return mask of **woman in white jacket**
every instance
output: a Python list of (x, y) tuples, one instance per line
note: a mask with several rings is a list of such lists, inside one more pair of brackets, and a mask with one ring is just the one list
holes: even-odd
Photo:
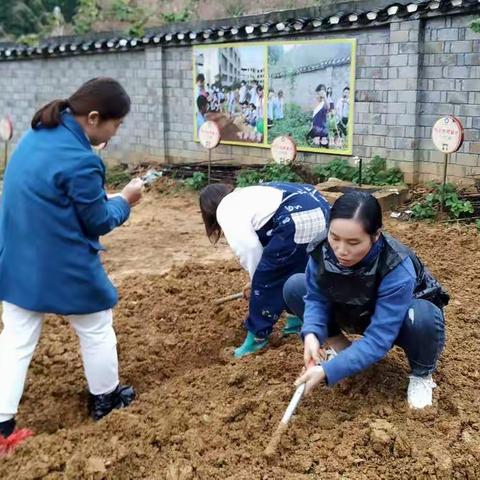
[[(247, 333), (245, 341), (234, 353), (237, 358), (257, 351), (267, 346), (269, 334), (282, 313), (286, 308), (282, 293), (286, 280), (295, 273), (304, 272), (307, 262), (306, 247), (311, 240), (326, 230), (329, 212), (329, 204), (312, 185), (270, 182), (248, 187), (234, 189), (233, 185), (225, 184), (215, 184), (205, 187), (200, 194), (200, 206), (207, 235), (213, 243), (217, 242), (223, 232), (228, 243), (239, 259), (241, 264), (249, 273), (251, 281), (251, 293), (249, 297), (249, 313), (245, 322)], [(284, 334), (299, 333), (301, 322), (296, 316), (287, 318)]]

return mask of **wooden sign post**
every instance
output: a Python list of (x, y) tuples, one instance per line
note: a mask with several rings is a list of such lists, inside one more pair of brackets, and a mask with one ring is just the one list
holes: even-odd
[(218, 126), (216, 122), (212, 121), (206, 121), (200, 128), (198, 134), (199, 140), (202, 146), (208, 150), (209, 157), (208, 158), (208, 184), (212, 183), (211, 182), (211, 153), (213, 148), (217, 147), (220, 142), (220, 131)]
[(438, 150), (444, 153), (444, 160), (443, 183), (442, 191), (441, 212), (443, 212), (445, 195), (445, 187), (447, 180), (447, 172), (449, 157), (450, 154), (458, 151), (462, 144), (464, 139), (464, 130), (460, 121), (455, 116), (445, 116), (436, 121), (432, 129), (432, 139), (435, 146)]
[(8, 116), (0, 121), (0, 138), (4, 143), (4, 169), (6, 169), (8, 158), (8, 145), (13, 136), (13, 124)]
[(274, 160), (277, 164), (282, 164), (287, 165), (291, 163), (295, 160), (297, 152), (296, 144), (290, 137), (286, 136), (279, 136), (274, 139), (271, 146), (271, 150), (272, 156)]

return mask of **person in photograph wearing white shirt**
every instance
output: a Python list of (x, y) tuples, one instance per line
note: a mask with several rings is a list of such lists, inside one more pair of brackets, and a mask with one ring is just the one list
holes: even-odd
[(347, 136), (347, 131), (349, 116), (350, 102), (349, 100), (350, 90), (348, 86), (343, 89), (342, 96), (337, 102), (336, 107), (336, 111), (338, 116), (340, 120), (338, 124), (338, 129), (343, 136)]
[[(247, 333), (244, 343), (234, 351), (234, 356), (239, 358), (262, 349), (268, 345), (268, 338), (275, 324), (286, 307), (282, 292), (286, 280), (295, 273), (304, 272), (307, 264), (307, 254), (306, 249), (309, 242), (326, 230), (329, 214), (329, 204), (312, 185), (270, 182), (252, 186), (234, 189), (232, 184), (213, 184), (206, 187), (200, 192), (200, 207), (207, 234), (212, 243), (216, 243), (223, 234), (242, 265), (249, 272), (251, 283), (244, 288), (245, 297), (249, 299), (249, 312), (245, 322)], [(289, 316), (282, 334), (298, 333), (301, 327), (301, 322), (297, 317)]]
[(248, 91), (245, 80), (244, 82), (243, 80), (241, 83), (241, 86), (239, 92), (239, 101), (240, 105), (244, 106), (248, 104), (247, 95)]
[(258, 98), (257, 89), (258, 85), (258, 81), (254, 80), (253, 82), (252, 80), (250, 91), (249, 89), (250, 100), (249, 98), (249, 103), (254, 103), (252, 104), (256, 105)]

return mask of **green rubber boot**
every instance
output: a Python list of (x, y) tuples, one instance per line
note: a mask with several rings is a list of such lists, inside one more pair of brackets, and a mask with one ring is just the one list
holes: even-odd
[(301, 329), (303, 324), (302, 320), (299, 317), (291, 315), (287, 315), (287, 316), (284, 328), (282, 330), (282, 336), (285, 336), (293, 334), (300, 334)]
[(256, 352), (264, 348), (268, 345), (268, 338), (263, 339), (259, 338), (256, 338), (252, 332), (248, 332), (246, 337), (242, 345), (234, 350), (234, 358), (240, 358), (245, 356)]

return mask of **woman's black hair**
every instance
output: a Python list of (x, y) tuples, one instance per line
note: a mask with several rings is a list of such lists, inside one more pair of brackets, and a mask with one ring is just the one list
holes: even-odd
[(382, 212), (381, 207), (377, 199), (371, 194), (361, 191), (352, 191), (346, 193), (337, 199), (333, 205), (330, 214), (330, 223), (336, 219), (355, 219), (361, 223), (366, 233), (373, 237), (382, 227)]
[(218, 206), (224, 197), (233, 191), (234, 185), (222, 183), (217, 183), (206, 186), (202, 189), (199, 196), (199, 201), (202, 217), (205, 227), (207, 236), (212, 243), (217, 243), (221, 235), (221, 228), (217, 220), (216, 214)]
[(53, 128), (58, 126), (61, 122), (61, 113), (68, 108), (75, 115), (83, 116), (88, 114), (93, 111), (97, 111), (102, 120), (116, 119), (120, 119), (124, 117), (129, 113), (131, 103), (130, 98), (125, 90), (119, 82), (111, 78), (105, 77), (101, 77), (92, 79), (83, 84), (80, 88), (67, 99), (59, 100), (54, 100), (46, 105), (36, 112), (32, 120), (31, 125), (32, 129), (45, 128)]
[(318, 92), (323, 90), (326, 91), (326, 88), (324, 84), (320, 84), (316, 87), (315, 91)]

